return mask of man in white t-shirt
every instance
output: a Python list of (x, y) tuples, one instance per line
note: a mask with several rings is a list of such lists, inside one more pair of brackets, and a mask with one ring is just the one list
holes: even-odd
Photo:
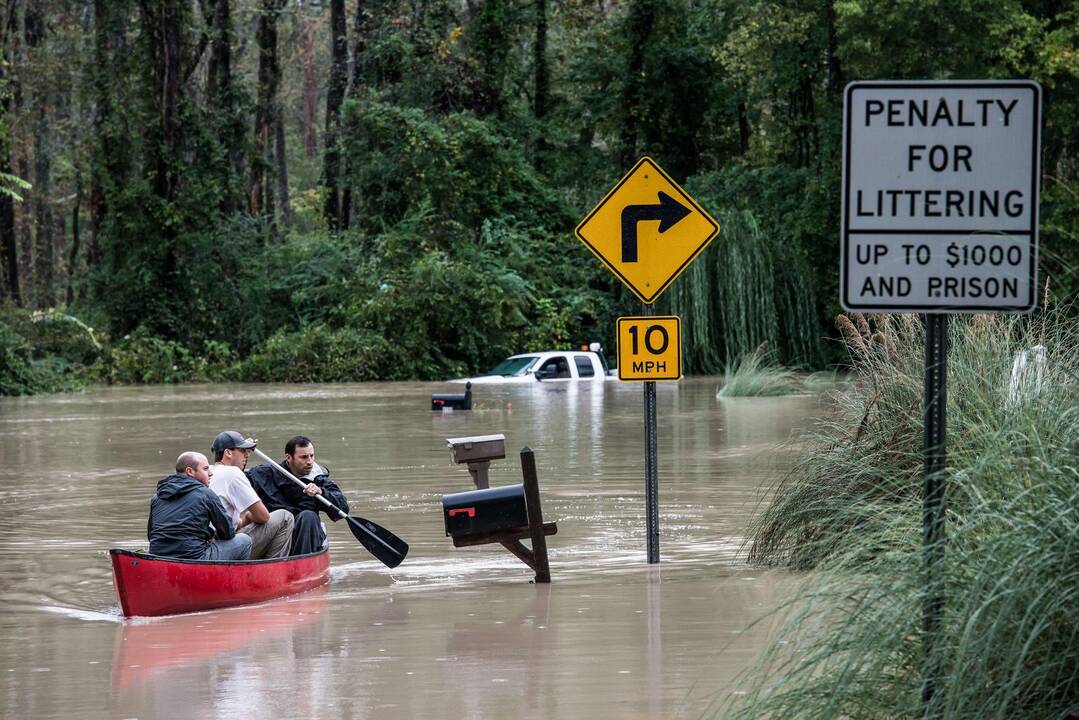
[(243, 471), (251, 451), (256, 445), (256, 441), (235, 431), (225, 431), (218, 434), (212, 444), (215, 462), (210, 487), (220, 498), (238, 531), (252, 537), (250, 560), (288, 556), (291, 548), (294, 518), (287, 510), (276, 510), (271, 513), (259, 498)]

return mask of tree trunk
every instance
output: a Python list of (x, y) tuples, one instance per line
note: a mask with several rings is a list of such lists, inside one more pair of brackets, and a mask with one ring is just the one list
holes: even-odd
[(340, 120), (340, 110), (343, 100), (348, 77), (347, 68), (347, 39), (344, 0), (331, 0), (331, 27), (332, 57), (327, 99), (324, 164), (323, 179), (326, 195), (324, 210), (324, 216), (328, 229), (337, 230), (341, 227), (340, 206), (340, 152), (338, 140)]
[(257, 41), (259, 49), (258, 82), (254, 135), (254, 153), (251, 171), (250, 209), (254, 215), (268, 216), (272, 223), (273, 194), (274, 188), (267, 174), (272, 174), (271, 149), (275, 141), (274, 126), (277, 116), (275, 109), (279, 76), (277, 57), (277, 18), (280, 10), (278, 0), (262, 0), (257, 27)]
[(620, 135), (622, 154), (621, 158), (623, 170), (628, 170), (637, 159), (637, 152), (639, 125), (638, 121), (645, 98), (644, 53), (655, 22), (655, 8), (652, 0), (631, 0), (627, 32), (630, 48), (625, 86), (622, 99), (623, 121)]
[(88, 264), (92, 267), (96, 265), (100, 257), (100, 239), (102, 224), (108, 210), (105, 189), (105, 179), (103, 175), (107, 166), (104, 159), (109, 155), (102, 150), (106, 127), (111, 115), (111, 100), (106, 69), (110, 66), (108, 0), (93, 0), (94, 16), (94, 66), (92, 70), (94, 103), (92, 120), (94, 155), (91, 162), (89, 238), (87, 252)]
[(737, 104), (737, 110), (739, 130), (739, 139), (740, 155), (744, 156), (749, 151), (750, 135), (751, 135), (747, 107), (745, 100), (739, 100)]
[[(347, 95), (351, 99), (358, 102), (363, 85), (366, 42), (370, 29), (369, 20), (369, 14), (365, 5), (365, 0), (357, 0), (353, 34), (352, 55), (353, 65)], [(342, 203), (341, 216), (343, 229), (348, 229), (351, 225), (353, 198), (352, 180), (354, 168), (352, 168), (350, 159), (345, 157), (344, 186), (342, 193)]]
[(302, 58), (304, 69), (303, 92), (303, 141), (305, 153), (308, 158), (314, 157), (317, 152), (316, 125), (318, 87), (315, 63), (314, 31), (312, 23), (305, 23), (303, 33)]
[(220, 209), (228, 215), (244, 204), (240, 197), (244, 167), (244, 139), (248, 120), (237, 107), (237, 97), (232, 69), (232, 49), (233, 37), (230, 0), (212, 0), (211, 35), (211, 51), (207, 69), (207, 100), (216, 128), (216, 135), (228, 159), (227, 166), (215, 169), (223, 186)]
[(791, 120), (796, 145), (794, 162), (797, 167), (807, 167), (811, 165), (817, 154), (817, 137), (816, 118), (812, 79), (807, 74), (801, 79), (798, 89), (790, 93), (788, 116)]
[(211, 53), (207, 68), (207, 95), (212, 102), (222, 97), (225, 90), (231, 86), (231, 25), (229, 0), (213, 0), (213, 7)]
[(67, 280), (66, 304), (69, 308), (74, 302), (74, 280), (77, 270), (78, 258), (81, 242), (80, 214), (83, 195), (83, 180), (81, 170), (77, 169), (75, 178), (76, 190), (74, 204), (72, 211), (72, 241), (69, 250), (67, 268), (68, 275)]
[(827, 48), (828, 57), (827, 62), (827, 83), (830, 99), (841, 104), (841, 95), (843, 87), (843, 77), (841, 65), (837, 52), (837, 44), (835, 0), (826, 0), (826, 20), (828, 33)]
[(51, 307), (54, 303), (53, 289), (55, 258), (53, 210), (51, 206), (51, 158), (49, 152), (49, 139), (50, 129), (47, 119), (47, 98), (42, 96), (39, 100), (38, 115), (34, 130), (34, 155), (35, 177), (33, 195), (35, 226), (35, 239), (33, 249), (32, 271), (34, 291), (34, 307)]
[[(0, 264), (0, 301), (9, 300), (17, 305), (21, 305), (22, 301), (19, 284), (14, 198), (5, 194), (0, 194)], [(15, 33), (15, 8), (13, 2), (6, 17), (0, 17), (0, 46), (4, 49), (0, 60), (0, 86), (8, 79), (7, 68), (12, 66), (15, 60), (11, 41)], [(9, 128), (4, 128), (0, 133), (0, 172), (10, 175), (14, 174), (12, 159), (12, 142)], [(13, 93), (4, 93), (0, 98), (0, 106), (4, 120), (10, 117), (13, 109)], [(11, 80), (12, 84), (18, 82), (17, 78)]]
[[(31, 306), (33, 292), (31, 268), (33, 249), (32, 225), (33, 221), (31, 206), (33, 197), (32, 190), (22, 196), (27, 199), (15, 206), (15, 225), (17, 238), (16, 259), (19, 292), (24, 306)], [(26, 90), (20, 76), (28, 69), (27, 52), (27, 7), (26, 0), (18, 0), (12, 8), (14, 28), (10, 41), (14, 62), (15, 75), (10, 89), (13, 103), (13, 117), (23, 117), (26, 106)], [(31, 140), (27, 137), (25, 127), (20, 127), (11, 135), (13, 162), (18, 176), (27, 180), (31, 177), (30, 158)]]
[[(144, 21), (144, 29), (153, 54), (153, 78), (158, 91), (155, 98), (158, 123), (148, 145), (146, 168), (153, 174), (153, 192), (160, 200), (161, 211), (154, 219), (158, 222), (162, 253), (158, 267), (151, 269), (166, 297), (175, 297), (179, 295), (177, 271), (179, 261), (176, 240), (178, 228), (176, 223), (167, 221), (169, 214), (173, 212), (179, 185), (179, 167), (181, 162), (182, 126), (179, 111), (183, 44), (181, 35), (188, 19), (185, 15), (186, 6), (182, 0), (141, 0), (140, 4)], [(158, 327), (170, 327), (168, 313), (164, 311), (150, 322)]]
[(286, 152), (286, 143), (283, 111), (279, 101), (276, 105), (276, 113), (275, 126), (277, 171), (276, 175), (277, 183), (278, 201), (282, 225), (290, 226), (292, 221), (289, 191), (289, 183)]
[(478, 65), (477, 90), (473, 103), (473, 110), (482, 115), (493, 115), (501, 117), (505, 108), (503, 88), (510, 60), (511, 44), (511, 26), (512, 0), (481, 0), (469, 35), (471, 50)]
[[(25, 258), (29, 260), (33, 307), (47, 307), (53, 304), (53, 285), (55, 265), (54, 224), (51, 197), (52, 166), (50, 137), (52, 108), (49, 83), (37, 83), (32, 99), (32, 110), (35, 116), (32, 131), (33, 170), (34, 174), (33, 189), (27, 196), (31, 206), (33, 233)], [(24, 7), (24, 11), (21, 28), (24, 47), (28, 51), (39, 46), (44, 39), (46, 19), (40, 6), (31, 4)], [(31, 72), (28, 52), (20, 60), (19, 67), (25, 72)], [(31, 223), (27, 222), (27, 231)]]
[[(0, 301), (9, 300), (16, 305), (22, 304), (19, 288), (19, 280), (15, 226), (14, 199), (4, 194), (0, 199), (0, 248), (2, 252), (3, 269), (0, 278)], [(9, 172), (6, 161), (2, 172)]]
[(549, 69), (547, 59), (547, 0), (536, 0), (536, 19), (534, 53), (534, 92), (533, 113), (540, 126), (540, 134), (537, 140), (534, 159), (534, 167), (538, 170), (542, 170), (543, 162), (547, 147), (542, 121), (546, 117), (549, 91)]
[(179, 108), (180, 71), (181, 65), (181, 28), (179, 16), (178, 0), (164, 0), (161, 15), (161, 35), (160, 82), (162, 103), (161, 108), (161, 127), (164, 152), (159, 158), (158, 169), (158, 194), (170, 204), (175, 200), (178, 183), (175, 163), (178, 159), (180, 143)]
[[(157, 101), (159, 142), (152, 152), (153, 160), (150, 164), (154, 169), (154, 193), (169, 205), (175, 200), (178, 181), (175, 163), (178, 159), (181, 136), (180, 122), (178, 113), (181, 63), (181, 34), (182, 30), (180, 0), (161, 0), (151, 6), (151, 0), (142, 0), (142, 9), (146, 25), (154, 44), (155, 82), (158, 88)], [(162, 231), (167, 235), (175, 234), (170, 225), (166, 224)]]
[[(16, 225), (18, 240), (17, 257), (20, 291), (24, 306), (32, 306), (33, 289), (32, 285), (31, 260), (33, 255), (32, 216), (30, 208), (30, 202), (25, 201), (16, 207)], [(28, 153), (25, 146), (19, 154), (17, 161), (17, 174), (23, 178), (30, 178), (30, 169)], [(27, 200), (32, 200), (32, 190), (24, 196)]]

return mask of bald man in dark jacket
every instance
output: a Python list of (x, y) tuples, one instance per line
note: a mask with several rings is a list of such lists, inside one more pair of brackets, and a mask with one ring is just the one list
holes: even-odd
[(177, 472), (160, 480), (152, 500), (147, 532), (150, 543), (149, 552), (154, 555), (186, 559), (221, 561), (248, 560), (251, 548), (251, 537), (237, 533), (217, 494), (207, 487), (213, 474), (206, 457), (198, 452), (185, 452), (178, 457), (175, 468)]

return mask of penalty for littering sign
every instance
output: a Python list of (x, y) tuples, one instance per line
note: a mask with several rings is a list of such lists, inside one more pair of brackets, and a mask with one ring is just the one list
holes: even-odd
[(841, 263), (841, 303), (850, 311), (949, 313), (1027, 312), (1035, 308), (1037, 291), (1039, 170), (1041, 89), (1037, 82), (1025, 81), (855, 82), (847, 86), (844, 121)]

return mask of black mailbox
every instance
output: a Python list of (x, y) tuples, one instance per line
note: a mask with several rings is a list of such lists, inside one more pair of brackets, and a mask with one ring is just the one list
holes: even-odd
[(527, 526), (528, 520), (524, 488), (523, 484), (518, 484), (445, 495), (442, 499), (446, 532), (446, 536), (461, 537), (494, 531), (505, 530)]
[(440, 393), (431, 395), (431, 411), (439, 411), (447, 409), (458, 410), (472, 410), (472, 399), (471, 382), (467, 382), (465, 393)]

